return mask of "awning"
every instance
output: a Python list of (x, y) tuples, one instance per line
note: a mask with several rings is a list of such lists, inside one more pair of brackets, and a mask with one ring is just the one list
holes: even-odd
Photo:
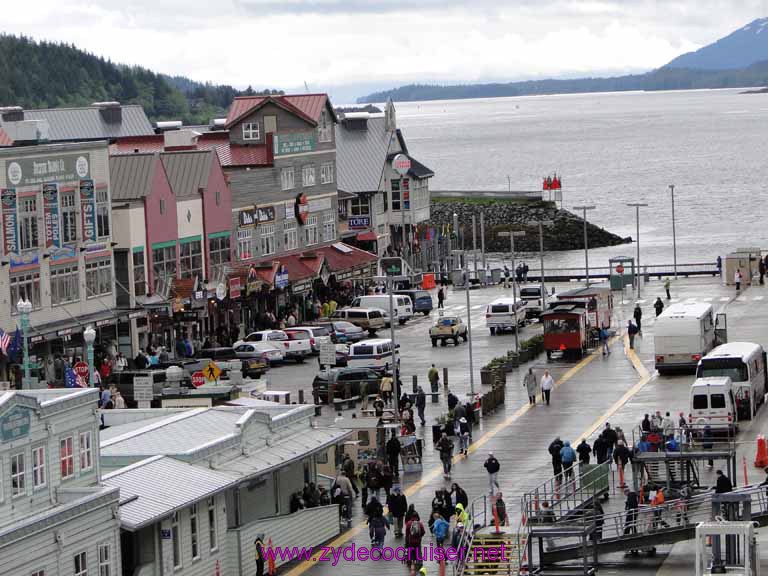
[(378, 257), (371, 253), (356, 247), (338, 241), (337, 243), (317, 249), (317, 252), (322, 253), (328, 265), (329, 269), (332, 273), (358, 269), (369, 265), (377, 261)]
[(292, 284), (305, 280), (317, 278), (322, 268), (324, 257), (320, 249), (316, 249), (297, 254), (281, 257), (279, 261), (280, 265), (284, 266), (288, 274), (288, 281)]
[(134, 310), (124, 309), (122, 310), (105, 310), (100, 312), (77, 316), (73, 318), (69, 318), (59, 321), (35, 325), (30, 323), (31, 337), (33, 342), (44, 339), (49, 336), (64, 336), (84, 331), (90, 324), (96, 328), (111, 324), (121, 317), (129, 317), (133, 314), (142, 313), (138, 310)]
[(356, 237), (357, 241), (366, 242), (371, 242), (379, 240), (376, 232), (370, 231), (365, 231), (363, 232), (359, 232)]

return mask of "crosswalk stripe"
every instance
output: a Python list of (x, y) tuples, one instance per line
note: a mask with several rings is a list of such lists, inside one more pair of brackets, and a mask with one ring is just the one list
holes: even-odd
[(704, 302), (711, 302), (713, 299), (713, 297), (703, 297), (701, 300)]
[(764, 296), (757, 296), (752, 299), (755, 301), (760, 301), (764, 299)]
[(722, 302), (726, 302), (730, 300), (730, 298), (728, 297), (721, 297), (719, 300)]

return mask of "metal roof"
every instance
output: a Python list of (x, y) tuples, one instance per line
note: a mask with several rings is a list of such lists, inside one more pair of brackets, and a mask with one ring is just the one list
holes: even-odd
[(193, 465), (165, 456), (156, 456), (103, 476), (103, 485), (120, 489), (120, 517), (121, 527), (131, 532), (169, 516), (175, 511), (205, 499), (238, 483), (240, 479), (234, 475)]
[(199, 196), (200, 188), (207, 188), (212, 159), (212, 151), (184, 151), (182, 152), (169, 152), (160, 154), (168, 179), (174, 194), (178, 198)]
[[(302, 118), (312, 124), (318, 124), (322, 110), (328, 105), (328, 94), (304, 94), (302, 95), (275, 95), (241, 96), (235, 97), (228, 112), (225, 126), (230, 127), (256, 110), (267, 103), (272, 103)], [(331, 110), (332, 121), (336, 121), (335, 113)]]
[(409, 158), (411, 162), (411, 167), (408, 172), (410, 176), (418, 178), (429, 178), (434, 176), (434, 172), (430, 169), (422, 164), (407, 152), (403, 152), (401, 153), (392, 153), (387, 156), (387, 161), (391, 163), (397, 154), (403, 154)]
[(345, 127), (345, 122), (336, 125), (337, 178), (338, 190), (351, 193), (368, 192), (375, 192), (379, 190), (381, 180), (386, 164), (389, 148), (395, 132), (386, 130), (385, 118), (372, 118), (367, 121), (367, 130), (351, 130)]
[(112, 200), (134, 200), (146, 197), (151, 193), (152, 181), (157, 164), (158, 155), (150, 153), (115, 156), (111, 156), (109, 160), (111, 191)]

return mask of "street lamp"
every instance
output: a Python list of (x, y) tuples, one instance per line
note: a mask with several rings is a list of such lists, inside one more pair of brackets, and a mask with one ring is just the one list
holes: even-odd
[(674, 278), (677, 279), (677, 266), (676, 243), (676, 234), (675, 211), (675, 198), (674, 193), (675, 185), (670, 183), (669, 188), (671, 192), (672, 221), (673, 245), (673, 256)]
[(536, 222), (539, 230), (540, 274), (540, 280), (542, 296), (542, 310), (543, 312), (546, 306), (547, 293), (545, 285), (544, 258), (543, 226), (550, 226), (555, 223), (551, 220), (543, 220)]
[(22, 383), (22, 389), (30, 388), (30, 370), (28, 337), (29, 319), (29, 315), (33, 307), (31, 302), (23, 297), (17, 302), (17, 309), (21, 316), (21, 323), (23, 342), (23, 351), (24, 355), (23, 362), (23, 367), (24, 375)]
[(95, 382), (94, 353), (93, 345), (96, 337), (96, 332), (90, 324), (83, 332), (83, 338), (86, 344), (87, 350), (87, 359), (89, 371), (89, 377), (90, 381), (89, 384), (92, 388)]
[(585, 256), (585, 277), (586, 287), (589, 287), (589, 272), (588, 249), (587, 215), (586, 215), (587, 211), (596, 209), (594, 205), (584, 205), (580, 206), (575, 206), (574, 209), (583, 211), (584, 242)]
[[(512, 270), (513, 276), (515, 273), (515, 249), (514, 238), (517, 237), (525, 236), (525, 231), (509, 231), (507, 232), (500, 232), (498, 236), (506, 237), (507, 235), (510, 239), (511, 259)], [(513, 278), (513, 302), (515, 326), (515, 350), (518, 355), (519, 353), (519, 338), (518, 331), (519, 325), (518, 323), (516, 298), (517, 290), (516, 274)]]
[(627, 206), (634, 207), (636, 208), (636, 226), (637, 244), (636, 248), (637, 270), (638, 273), (636, 278), (637, 282), (637, 297), (639, 300), (641, 292), (641, 277), (640, 254), (639, 220), (639, 209), (642, 207), (646, 207), (649, 205), (646, 203), (627, 203)]

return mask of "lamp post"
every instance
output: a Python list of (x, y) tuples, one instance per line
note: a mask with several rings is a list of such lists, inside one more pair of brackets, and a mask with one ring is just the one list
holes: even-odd
[(547, 293), (545, 285), (544, 256), (543, 226), (550, 226), (554, 224), (554, 222), (550, 220), (537, 221), (539, 232), (539, 244), (540, 266), (540, 280), (542, 296), (542, 313), (546, 306)]
[(677, 266), (676, 243), (676, 232), (675, 209), (675, 194), (674, 196), (675, 185), (670, 183), (669, 188), (671, 192), (672, 223), (673, 243), (673, 256), (674, 278), (677, 279)]
[(467, 330), (469, 361), (470, 391), (469, 395), (473, 400), (475, 395), (474, 386), (473, 359), (473, 345), (471, 321), (470, 283), (469, 282), (468, 266), (464, 266), (464, 285), (466, 293), (467, 326)]
[[(517, 312), (517, 278), (516, 275), (513, 279), (513, 303), (515, 327), (515, 352), (519, 355), (519, 339), (518, 330), (519, 326)], [(513, 231), (511, 230), (507, 232), (500, 232), (498, 236), (506, 237), (507, 235), (510, 239), (512, 273), (515, 274), (515, 247), (514, 238), (525, 236), (525, 231)]]
[(637, 237), (636, 242), (637, 243), (636, 250), (637, 268), (638, 274), (636, 279), (637, 281), (637, 297), (639, 300), (641, 293), (641, 278), (640, 253), (639, 221), (639, 209), (642, 207), (646, 207), (649, 205), (646, 203), (627, 203), (627, 206), (634, 207), (636, 208), (636, 233)]
[(588, 245), (587, 216), (587, 211), (597, 208), (593, 205), (583, 205), (581, 206), (575, 206), (574, 209), (583, 211), (584, 242), (585, 256), (585, 279), (586, 287), (589, 287), (590, 282), (589, 277)]
[(28, 389), (30, 386), (30, 371), (28, 333), (29, 325), (29, 315), (33, 307), (31, 302), (23, 297), (22, 297), (17, 304), (17, 310), (20, 312), (23, 343), (23, 352), (24, 356), (23, 361), (23, 370), (24, 374), (22, 384), (22, 389)]
[(87, 359), (89, 370), (89, 386), (93, 387), (95, 381), (94, 368), (94, 352), (93, 345), (96, 337), (96, 333), (93, 327), (90, 325), (83, 331), (83, 338), (86, 344), (87, 350)]

